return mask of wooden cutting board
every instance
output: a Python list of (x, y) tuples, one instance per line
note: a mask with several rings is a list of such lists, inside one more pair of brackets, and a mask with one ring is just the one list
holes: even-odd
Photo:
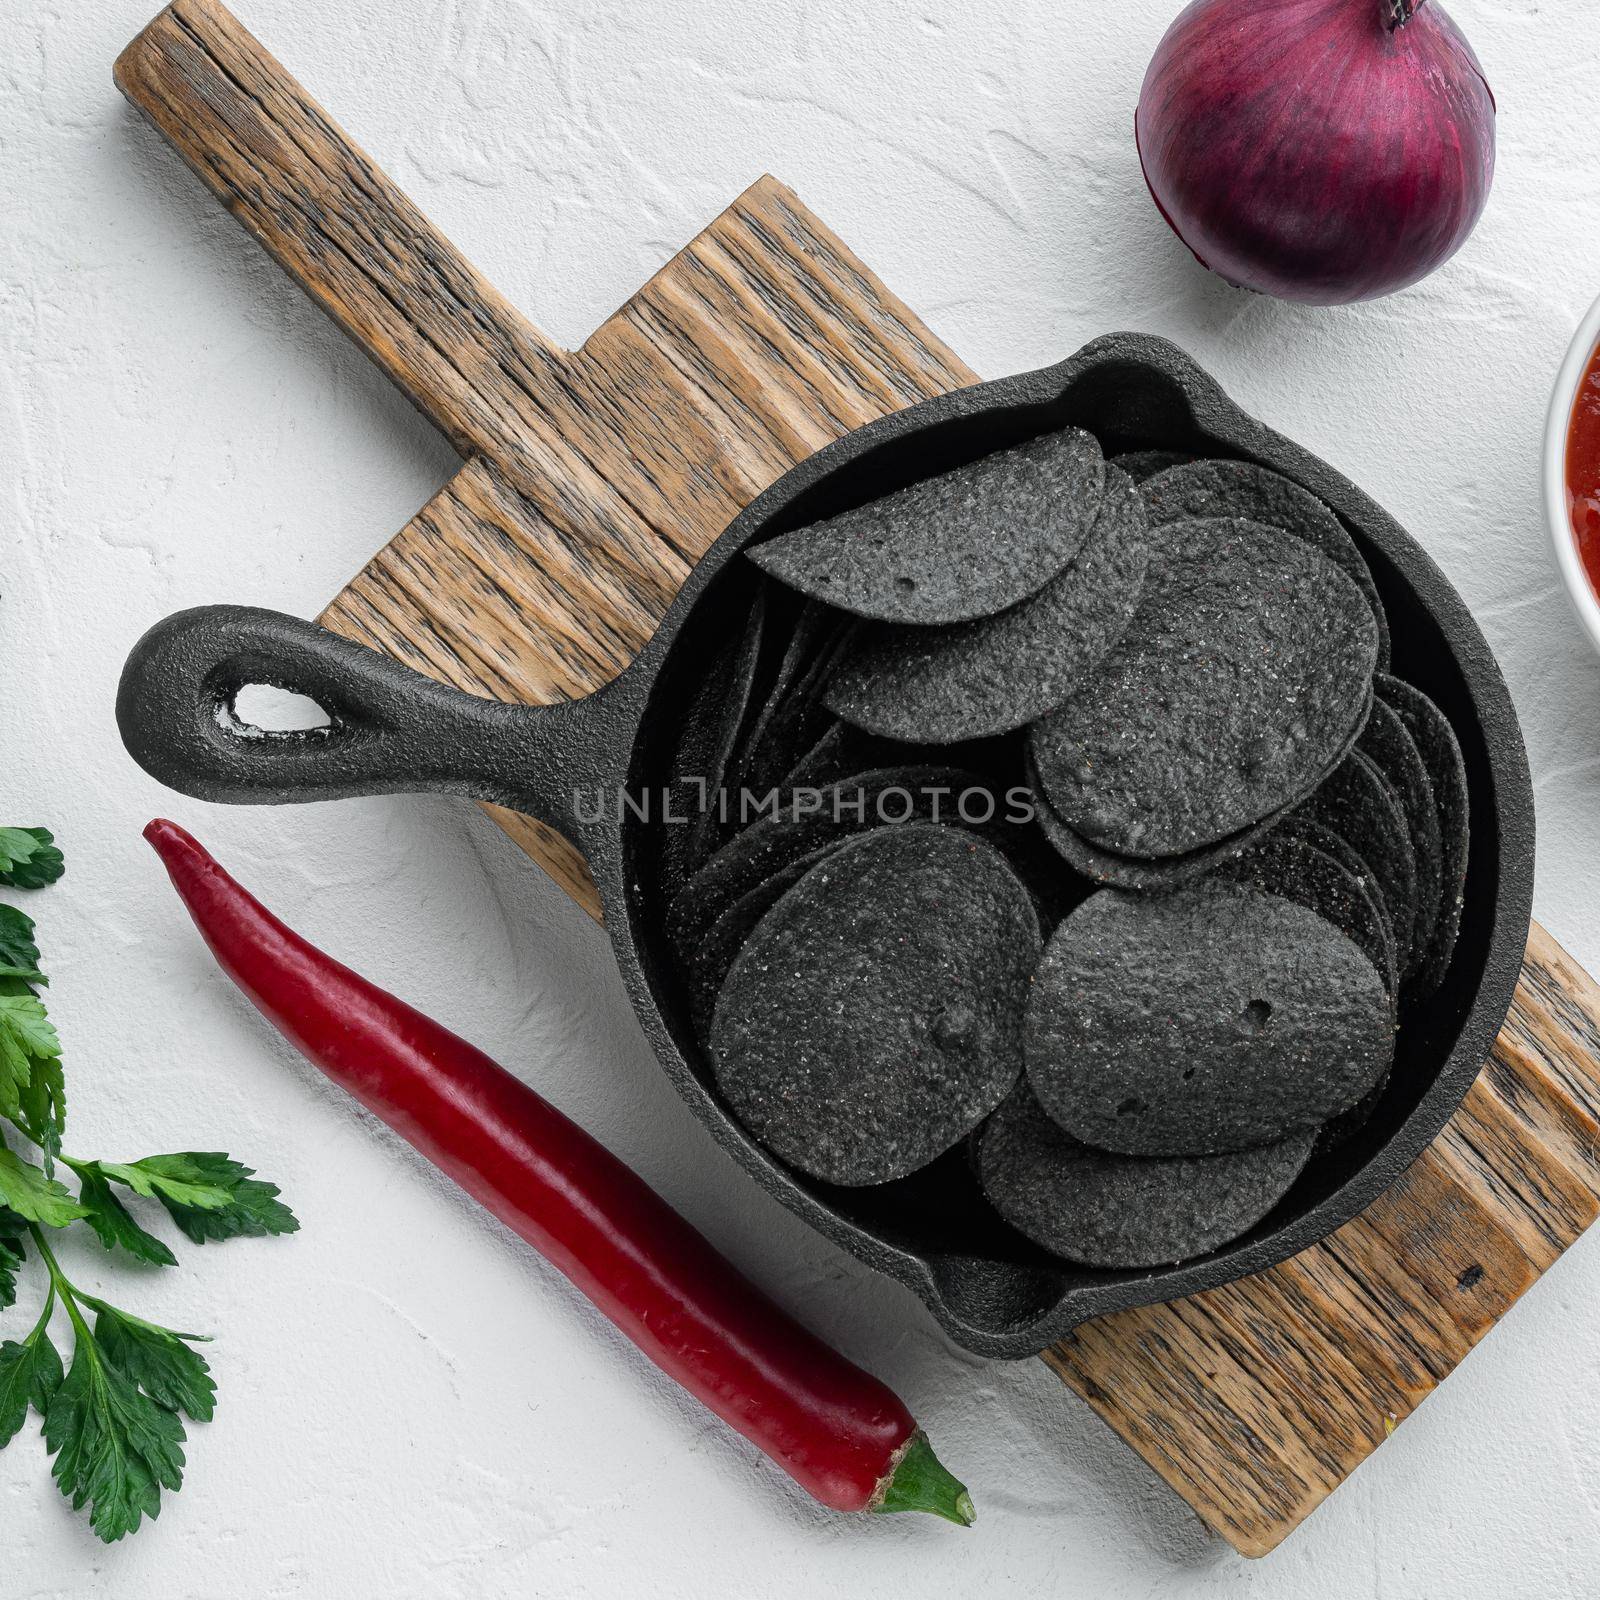
[[(611, 678), (643, 643), (693, 563), (746, 502), (799, 459), (863, 422), (975, 378), (781, 183), (761, 178), (574, 353), (556, 348), (492, 289), (224, 8), (210, 0), (178, 0), (130, 45), (117, 64), (117, 83), (243, 225), (452, 440), (466, 464), (328, 606), (323, 622), (469, 692), (539, 704), (588, 692)], [(1369, 1212), (1288, 1263), (1219, 1290), (1089, 1323), (1043, 1357), (1225, 1539), (1248, 1556), (1270, 1551), (1416, 1408), (1600, 1212), (1600, 988), (1536, 925), (1512, 1011), (1484, 1072), (1443, 1136)], [(501, 811), (496, 820), (585, 907), (597, 911), (588, 873), (567, 843), (525, 818)]]

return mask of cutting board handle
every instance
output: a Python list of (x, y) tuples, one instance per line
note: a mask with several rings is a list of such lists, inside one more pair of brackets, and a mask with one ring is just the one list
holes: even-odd
[[(387, 793), (450, 792), (514, 808), (549, 824), (579, 844), (578, 810), (613, 763), (621, 771), (632, 725), (600, 708), (604, 694), (542, 708), (510, 705), (464, 694), (305, 620), (261, 608), (219, 605), (180, 611), (152, 627), (130, 653), (119, 686), (115, 713), (126, 747), (145, 770), (167, 786), (208, 801), (238, 804), (279, 804)], [(320, 728), (273, 732), (242, 723), (233, 709), (238, 692), (250, 684), (265, 684), (305, 695), (320, 704), (330, 720)]]
[(253, 236), (448, 437), (463, 456), (514, 457), (524, 432), (517, 419), (529, 408), (557, 403), (568, 359), (490, 286), (226, 8), (212, 0), (175, 0), (126, 47), (115, 65), (116, 84)]

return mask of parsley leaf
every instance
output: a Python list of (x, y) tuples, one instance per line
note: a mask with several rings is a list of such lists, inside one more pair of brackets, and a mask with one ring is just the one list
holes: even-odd
[(52, 1474), (75, 1510), (89, 1504), (91, 1528), (108, 1544), (137, 1529), (144, 1518), (159, 1515), (161, 1489), (178, 1490), (182, 1487), (185, 1431), (177, 1415), (155, 1402), (106, 1359), (94, 1338), (80, 1331), (71, 1369), (51, 1399), (45, 1416), (44, 1435), (47, 1448), (56, 1456)]
[(253, 1170), (218, 1152), (184, 1152), (145, 1158), (132, 1164), (100, 1163), (100, 1169), (107, 1177), (124, 1183), (143, 1196), (158, 1198), (187, 1237), (198, 1244), (245, 1236), (270, 1236), (296, 1232), (299, 1225), (292, 1212), (278, 1199), (279, 1187), (254, 1177)]
[[(229, 1192), (227, 1184), (214, 1178), (202, 1161), (185, 1153), (149, 1157), (127, 1164), (101, 1161), (98, 1165), (105, 1175), (128, 1186), (144, 1198), (160, 1198), (190, 1207), (218, 1208), (227, 1204)], [(223, 1156), (216, 1158), (230, 1167), (236, 1166)]]
[(31, 1056), (50, 1057), (60, 1054), (59, 1039), (37, 996), (30, 993), (0, 993), (0, 1026), (4, 1026), (19, 1048)]
[(25, 1260), (24, 1242), (25, 1224), (21, 1218), (4, 1206), (0, 1206), (0, 1311), (15, 1303), (17, 1275)]
[(59, 1182), (46, 1176), (40, 1168), (24, 1160), (0, 1143), (0, 1203), (20, 1218), (54, 1228), (63, 1227), (85, 1215), (84, 1208), (76, 1203), (68, 1190)]
[[(0, 1449), (17, 1434), (31, 1409), (41, 1415), (56, 1482), (75, 1510), (89, 1506), (91, 1527), (102, 1540), (113, 1543), (159, 1513), (162, 1490), (180, 1489), (185, 1468), (183, 1419), (210, 1421), (217, 1391), (207, 1363), (192, 1346), (204, 1338), (151, 1324), (86, 1293), (67, 1278), (45, 1232), (82, 1219), (105, 1247), (154, 1265), (176, 1265), (172, 1250), (138, 1221), (112, 1184), (161, 1203), (186, 1235), (197, 1242), (241, 1236), (291, 1233), (300, 1226), (274, 1186), (222, 1153), (182, 1152), (124, 1164), (79, 1159), (61, 1154), (66, 1105), (60, 1041), (34, 986), (44, 986), (33, 920), (9, 905), (0, 905), (0, 1311), (16, 1303), (19, 1273), (30, 1257), (49, 1275), (44, 1306), (27, 1340), (0, 1342)], [(47, 829), (0, 828), (0, 885), (35, 889), (61, 876), (63, 859)], [(65, 1307), (75, 1335), (69, 1371), (48, 1334), (56, 1306)], [(7, 1123), (43, 1152), (42, 1168), (8, 1147)], [(53, 1162), (60, 1162), (79, 1180), (79, 1199), (54, 1178)]]
[(41, 848), (44, 842), (35, 830), (18, 827), (0, 827), (0, 872), (8, 872), (30, 861)]
[(30, 1405), (42, 1417), (46, 1416), (55, 1393), (61, 1385), (63, 1373), (60, 1357), (49, 1337), (43, 1320), (25, 1342), (6, 1341), (0, 1344), (0, 1449), (4, 1448), (23, 1426)]
[(17, 908), (7, 905), (0, 905), (0, 962), (19, 968), (36, 968), (39, 960), (39, 951), (34, 939), (35, 923)]
[(60, 1041), (39, 999), (23, 985), (12, 979), (0, 979), (0, 1117), (16, 1117), (21, 1112), (21, 1095), (31, 1086), (35, 1063), (53, 1060), (60, 1055)]
[(166, 1266), (177, 1265), (177, 1259), (165, 1243), (145, 1230), (123, 1206), (96, 1162), (75, 1163), (73, 1169), (80, 1181), (79, 1201), (85, 1212), (85, 1220), (107, 1250), (121, 1249), (133, 1257), (151, 1264)]
[(211, 1421), (215, 1408), (216, 1387), (205, 1360), (188, 1346), (193, 1342), (209, 1342), (206, 1336), (180, 1333), (147, 1322), (99, 1302), (94, 1334), (105, 1359), (157, 1403), (170, 1410), (182, 1412), (195, 1421)]
[(278, 1198), (280, 1191), (277, 1185), (247, 1177), (234, 1185), (228, 1205), (215, 1209), (188, 1208), (169, 1201), (163, 1202), (179, 1229), (193, 1242), (201, 1244), (241, 1237), (269, 1237), (295, 1233), (299, 1228), (298, 1218)]
[[(10, 1117), (52, 1160), (59, 1155), (65, 1127), (66, 1101), (59, 1040), (42, 1003), (29, 985), (48, 982), (36, 966), (22, 967), (0, 961), (0, 1116)], [(4, 926), (0, 923), (0, 938), (4, 937)]]
[(39, 888), (59, 880), (64, 870), (64, 859), (49, 830), (42, 828), (0, 827), (0, 884), (22, 888)]
[(52, 1159), (58, 1158), (65, 1128), (66, 1102), (63, 1068), (59, 1056), (34, 1060), (29, 1084), (20, 1091), (17, 1122), (26, 1136)]

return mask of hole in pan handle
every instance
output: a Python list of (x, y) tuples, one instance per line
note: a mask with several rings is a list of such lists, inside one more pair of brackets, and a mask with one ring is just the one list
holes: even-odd
[[(180, 611), (154, 626), (134, 647), (122, 672), (115, 712), (128, 752), (159, 782), (198, 799), (233, 804), (282, 804), (389, 793), (432, 791), (456, 793), (525, 811), (577, 841), (574, 796), (604, 777), (608, 761), (607, 717), (595, 711), (603, 695), (541, 708), (485, 700), (436, 682), (387, 657), (302, 619), (264, 609), (222, 605)], [(327, 712), (326, 726), (276, 731), (243, 724), (233, 710), (239, 690), (260, 683), (309, 697)]]

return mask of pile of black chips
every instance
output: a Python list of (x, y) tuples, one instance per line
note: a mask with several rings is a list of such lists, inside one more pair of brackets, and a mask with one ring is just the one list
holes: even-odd
[(749, 551), (764, 578), (689, 710), (673, 776), (676, 793), (709, 797), (692, 822), (660, 827), (661, 876), (690, 1016), (727, 1105), (750, 1132), (788, 1165), (836, 1186), (883, 1185), (918, 1171), (965, 1140), (983, 1192), (1004, 1219), (1056, 1256), (1109, 1269), (1162, 1265), (1211, 1251), (1252, 1228), (1283, 1198), (1313, 1154), (1358, 1128), (1389, 1079), (1402, 999), (1425, 999), (1443, 980), (1459, 933), (1468, 844), (1466, 773), (1451, 724), (1429, 697), (1389, 673), (1389, 626), (1367, 566), (1339, 516), (1300, 485), (1252, 463), (1143, 452), (1107, 461), (1091, 434), (1068, 428), (942, 474)]

